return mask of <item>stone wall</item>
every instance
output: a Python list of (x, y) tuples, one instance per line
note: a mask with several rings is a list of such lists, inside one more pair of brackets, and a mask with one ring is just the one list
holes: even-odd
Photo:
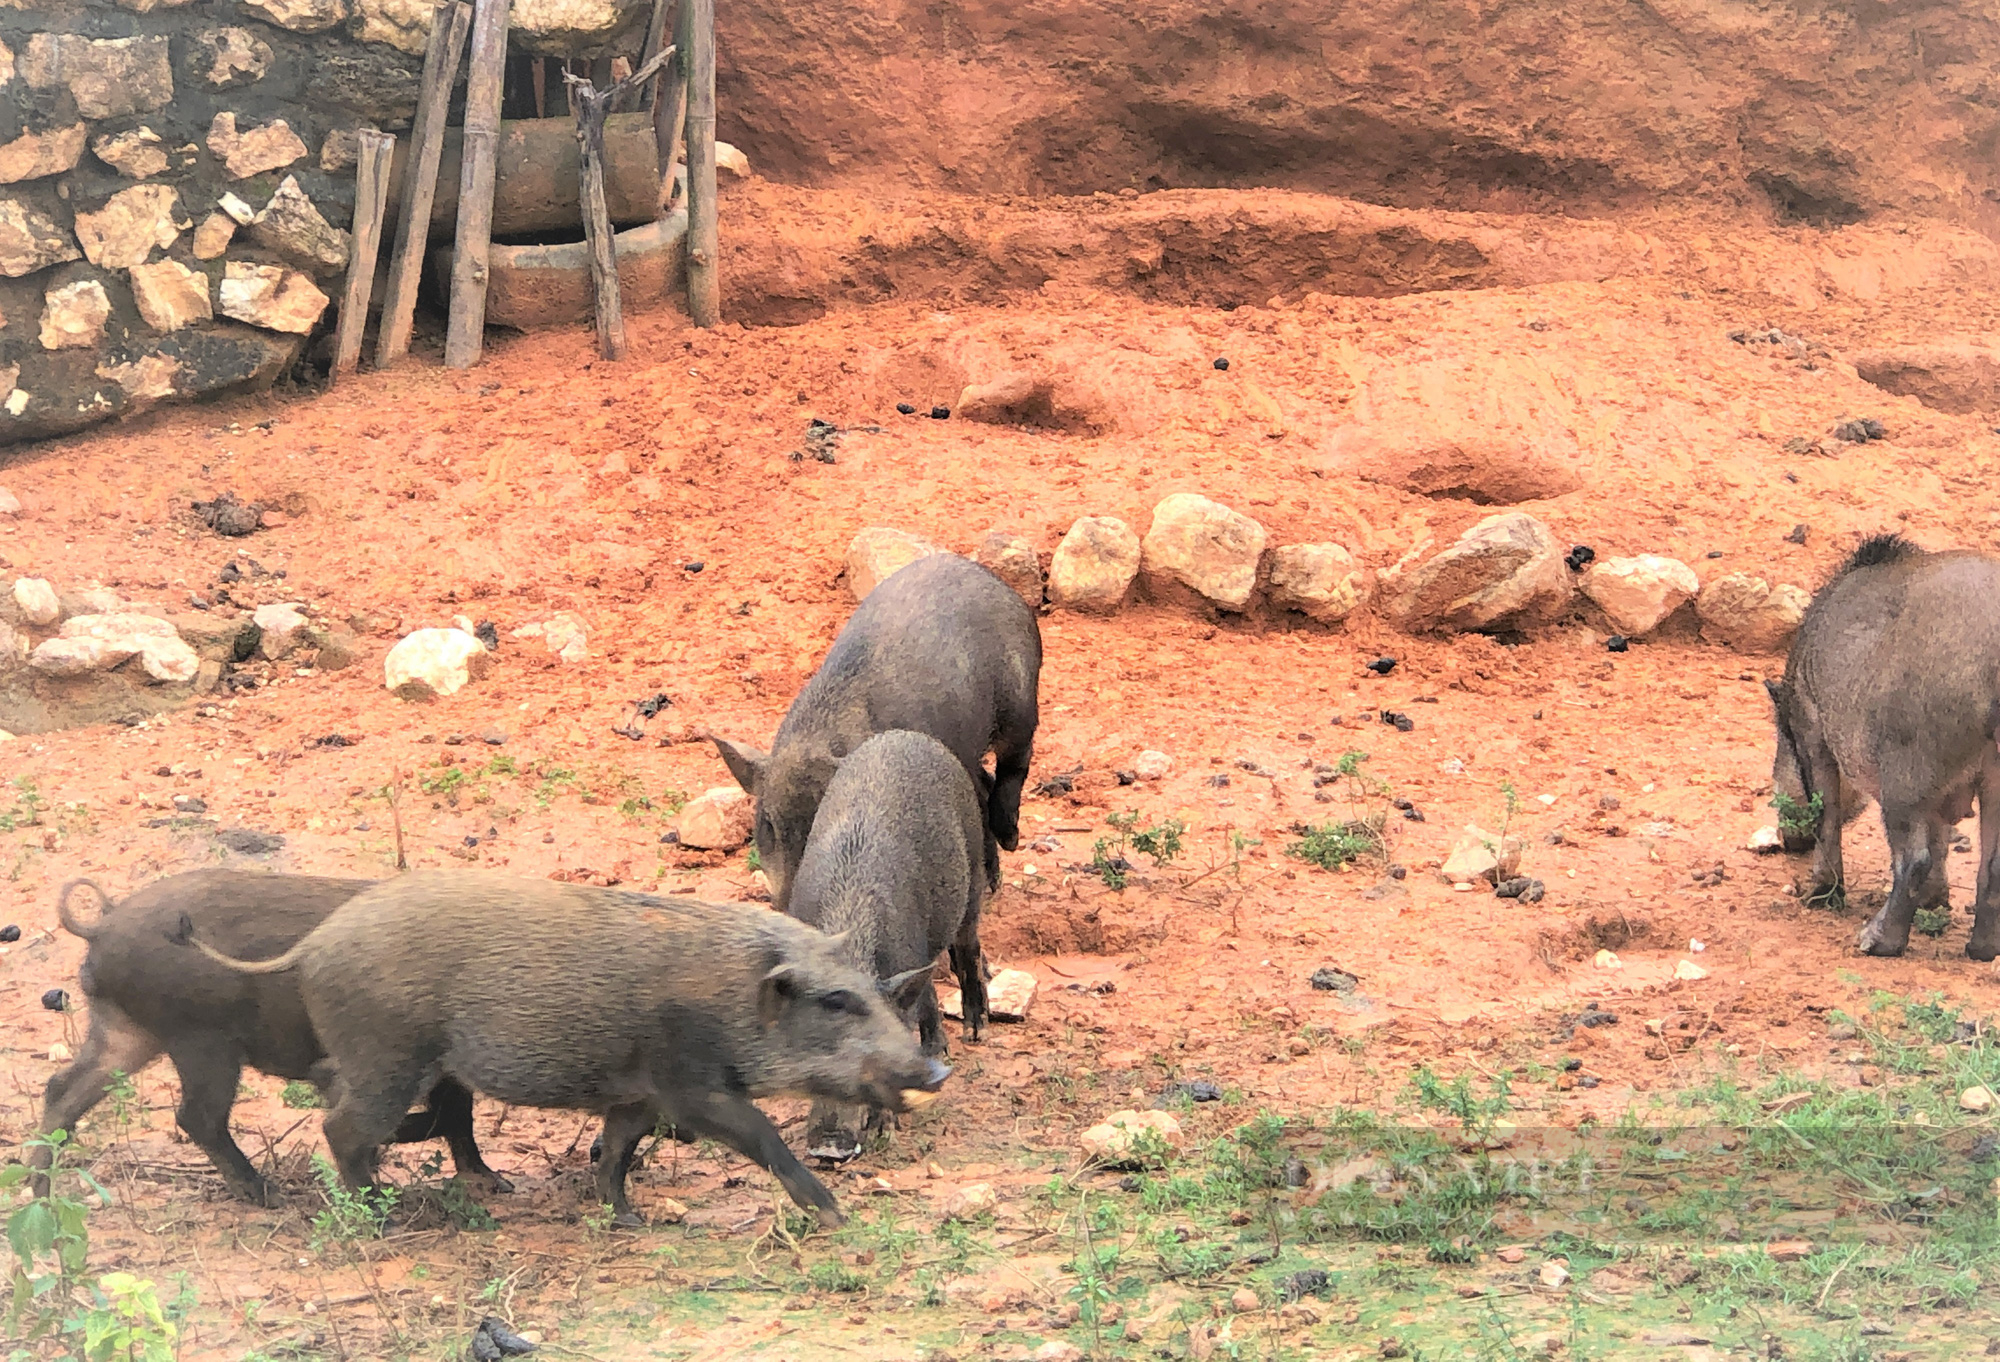
[[(366, 126), (405, 135), (414, 112), (431, 5), (419, 0), (0, 0), (0, 445), (60, 434), (162, 401), (193, 398), (268, 384), (295, 364), (311, 334), (328, 322), (347, 267), (353, 206), (355, 131)], [(631, 0), (516, 0), (511, 41), (517, 54), (598, 56), (612, 44), (635, 46), (646, 7)]]

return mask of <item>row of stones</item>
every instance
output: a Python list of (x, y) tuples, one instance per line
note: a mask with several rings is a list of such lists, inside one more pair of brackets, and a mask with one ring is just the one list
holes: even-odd
[[(1254, 519), (1197, 494), (1177, 493), (1157, 504), (1144, 539), (1116, 516), (1085, 516), (1073, 524), (1052, 554), (1045, 575), (1036, 548), (1021, 536), (995, 531), (972, 553), (1034, 606), (1097, 612), (1116, 610), (1138, 582), (1152, 599), (1192, 599), (1222, 612), (1247, 612), (1260, 602), (1332, 624), (1372, 598), (1383, 617), (1408, 632), (1510, 630), (1552, 623), (1570, 613), (1580, 590), (1618, 634), (1634, 638), (1652, 634), (1691, 604), (1704, 638), (1748, 651), (1772, 651), (1786, 646), (1810, 598), (1800, 588), (1737, 572), (1702, 584), (1687, 563), (1653, 554), (1585, 563), (1570, 557), (1544, 523), (1518, 511), (1494, 515), (1469, 528), (1456, 542), (1418, 564), (1422, 547), (1372, 582), (1347, 548), (1327, 541), (1270, 547), (1268, 530)], [(858, 600), (889, 574), (917, 558), (947, 551), (917, 536), (886, 527), (868, 527), (855, 536), (845, 558), (849, 588)]]
[(225, 662), (237, 660), (251, 649), (275, 661), (302, 644), (310, 622), (295, 604), (266, 604), (246, 620), (206, 616), (176, 616), (124, 600), (109, 588), (89, 587), (62, 596), (46, 578), (16, 578), (10, 593), (15, 623), (0, 615), (0, 674), (23, 667), (52, 678), (69, 678), (117, 670), (135, 659), (150, 684), (184, 684), (196, 681), (207, 666), (211, 685)]

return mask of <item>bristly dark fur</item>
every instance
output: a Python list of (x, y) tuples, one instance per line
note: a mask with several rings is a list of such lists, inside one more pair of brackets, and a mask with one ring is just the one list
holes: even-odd
[(1896, 533), (1886, 533), (1872, 536), (1863, 541), (1833, 575), (1836, 580), (1857, 569), (1894, 563), (1925, 554), (1926, 550)]

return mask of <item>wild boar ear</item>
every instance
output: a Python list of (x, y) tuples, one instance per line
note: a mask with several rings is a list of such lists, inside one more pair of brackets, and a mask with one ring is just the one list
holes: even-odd
[(928, 964), (878, 982), (878, 990), (887, 1001), (900, 1010), (906, 1010), (916, 1005), (932, 976), (932, 967)]
[(1780, 702), (1783, 694), (1783, 688), (1781, 683), (1772, 681), (1767, 678), (1764, 683), (1768, 695), (1774, 703)]
[(837, 954), (841, 954), (854, 935), (854, 927), (837, 934), (829, 934), (827, 938), (828, 943)]
[(786, 1007), (796, 1000), (802, 989), (796, 965), (785, 961), (772, 969), (760, 980), (758, 996), (758, 1014), (760, 1022), (767, 1027), (775, 1024)]
[(768, 752), (745, 744), (717, 736), (711, 736), (711, 740), (741, 788), (755, 797), (759, 793), (769, 756)]

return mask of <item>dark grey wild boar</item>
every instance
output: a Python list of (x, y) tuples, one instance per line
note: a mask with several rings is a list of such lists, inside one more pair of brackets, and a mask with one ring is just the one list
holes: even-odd
[[(890, 989), (895, 979), (921, 969), (924, 983), (902, 1015), (919, 1030), (923, 1053), (942, 1057), (947, 1048), (930, 967), (946, 949), (961, 983), (965, 1031), (976, 1040), (985, 1030), (986, 1002), (978, 930), (986, 883), (984, 871), (985, 834), (974, 784), (959, 761), (937, 740), (922, 734), (897, 730), (873, 736), (840, 761), (822, 799), (791, 889), (790, 913), (840, 941), (845, 959)], [(820, 1158), (846, 1159), (860, 1152), (864, 1131), (882, 1125), (885, 1115), (823, 1102), (816, 1104), (808, 1124), (807, 1150)]]
[[(1972, 552), (1927, 552), (1895, 535), (1867, 539), (1813, 599), (1796, 634), (1782, 683), (1769, 686), (1778, 728), (1773, 787), (1802, 809), (1821, 804), (1810, 837), (1814, 850), (1811, 895), (1833, 896), (1842, 890), (1841, 828), (1873, 797), (1880, 805), (1892, 857), (1892, 887), (1886, 903), (1859, 935), (1859, 948), (1874, 955), (1898, 955), (1905, 949), (1915, 912), (1945, 899), (1945, 867), (1952, 825), (1970, 815), (1976, 795), (1981, 817), (1974, 925), (1965, 952), (1975, 960), (1992, 960), (2000, 949), (2000, 560)], [(1807, 839), (1794, 830), (1787, 847), (1800, 850)]]
[[(90, 1003), (88, 1032), (76, 1060), (51, 1078), (45, 1090), (41, 1131), (69, 1130), (103, 1098), (119, 1073), (136, 1074), (163, 1051), (171, 1058), (181, 1082), (177, 1125), (205, 1152), (237, 1196), (267, 1202), (270, 1189), (230, 1135), (228, 1122), (243, 1066), (279, 1077), (325, 1082), (324, 1052), (311, 1026), (295, 975), (247, 977), (170, 944), (185, 922), (222, 949), (254, 957), (288, 949), (321, 923), (334, 909), (372, 885), (370, 881), (203, 869), (160, 879), (114, 903), (94, 881), (76, 880), (63, 887), (56, 904), (63, 927), (90, 944), (80, 971), (80, 987)], [(449, 1142), (457, 1170), (504, 1190), (509, 1185), (484, 1163), (474, 1140), (472, 1095), (448, 1079), (431, 1091), (429, 1109), (407, 1115), (393, 1135), (398, 1143), (442, 1137)], [(82, 922), (71, 909), (70, 896), (81, 887), (94, 891), (103, 903), (96, 923)], [(37, 1151), (37, 1166), (47, 1167), (47, 1151)]]
[[(885, 579), (862, 601), (784, 717), (769, 753), (720, 737), (713, 740), (736, 780), (757, 799), (754, 840), (778, 910), (786, 910), (794, 876), (836, 762), (876, 733), (899, 729), (928, 734), (956, 755), (978, 787), (987, 826), (998, 845), (1012, 851), (1018, 844), (1019, 806), (1037, 727), (1041, 640), (1035, 615), (1015, 592), (986, 568), (953, 554), (938, 554), (912, 562)], [(997, 886), (1000, 867), (996, 848), (982, 847), (989, 885)], [(989, 749), (996, 758), (992, 775), (982, 765)]]
[[(197, 937), (194, 944), (233, 969), (256, 975), (297, 968), (306, 1006), (337, 1071), (324, 1133), (343, 1177), (355, 1189), (373, 1182), (378, 1152), (413, 1095), (444, 1074), (506, 1103), (601, 1112), (605, 1120), (597, 1190), (623, 1224), (638, 1223), (626, 1198), (626, 1176), (639, 1139), (662, 1124), (686, 1140), (712, 1137), (772, 1170), (795, 1200), (839, 1220), (835, 1198), (795, 1157), (752, 1098), (789, 1093), (902, 1110), (929, 1100), (951, 1071), (923, 1054), (871, 978), (841, 961), (839, 944), (804, 924), (764, 909), (469, 872), (418, 872), (358, 894), (285, 955), (256, 964), (222, 958)], [(892, 993), (912, 992), (928, 970), (891, 982)]]

